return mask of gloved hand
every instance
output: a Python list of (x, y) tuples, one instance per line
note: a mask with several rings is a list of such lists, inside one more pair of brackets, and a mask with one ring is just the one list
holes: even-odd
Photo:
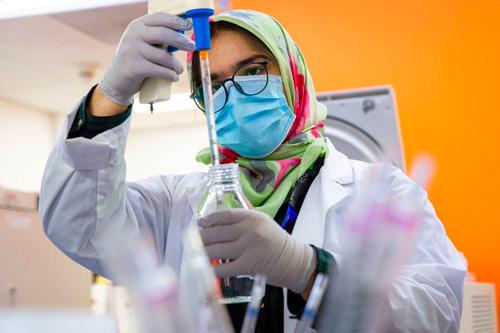
[(183, 69), (179, 61), (158, 44), (174, 46), (181, 50), (190, 51), (195, 50), (195, 43), (188, 38), (174, 30), (188, 30), (192, 27), (190, 22), (179, 17), (165, 13), (158, 12), (141, 17), (131, 22), (124, 33), (112, 61), (99, 85), (101, 90), (108, 98), (117, 103), (123, 105), (131, 104), (133, 100), (133, 95), (139, 91), (144, 78), (159, 78), (173, 82), (178, 80), (178, 74), (182, 73)]
[(215, 266), (216, 275), (222, 277), (244, 275), (254, 275), (258, 273), (265, 275), (269, 284), (287, 288), (297, 293), (302, 293), (307, 286), (310, 276), (314, 273), (316, 266), (315, 252), (312, 247), (293, 238), (266, 214), (254, 210), (238, 209), (228, 209), (210, 214), (199, 221), (201, 237), (204, 243), (207, 254), (211, 259), (229, 259), (233, 261)]

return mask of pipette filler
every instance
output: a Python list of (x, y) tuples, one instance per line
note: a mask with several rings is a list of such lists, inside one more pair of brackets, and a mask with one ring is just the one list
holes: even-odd
[[(148, 12), (151, 13), (160, 11), (192, 19), (195, 38), (196, 49), (199, 53), (202, 84), (204, 93), (208, 132), (212, 165), (219, 165), (219, 158), (214, 116), (212, 91), (208, 55), (208, 51), (210, 48), (210, 30), (209, 17), (214, 14), (214, 0), (148, 0)], [(171, 93), (171, 82), (155, 78), (147, 78), (143, 83), (140, 91), (139, 98), (140, 103), (151, 105), (151, 111), (153, 103), (169, 100)], [(169, 46), (163, 45), (170, 52), (174, 52), (176, 49)]]
[[(159, 12), (163, 12), (179, 16), (185, 18), (191, 18), (193, 22), (193, 27), (196, 38), (196, 50), (206, 50), (210, 49), (210, 40), (209, 17), (214, 14), (214, 0), (148, 0), (148, 13)], [(150, 104), (169, 100), (171, 95), (171, 82), (165, 80), (153, 78), (148, 78), (143, 83), (139, 96), (140, 103), (146, 104)], [(161, 46), (166, 47), (168, 52), (174, 52), (176, 48), (166, 45)]]

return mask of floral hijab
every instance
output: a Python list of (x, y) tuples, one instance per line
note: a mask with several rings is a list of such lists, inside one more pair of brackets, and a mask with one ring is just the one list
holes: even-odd
[[(258, 38), (267, 46), (278, 62), (284, 86), (284, 92), (290, 108), (295, 113), (295, 119), (283, 144), (271, 154), (261, 159), (251, 159), (243, 157), (225, 147), (220, 147), (221, 163), (238, 163), (241, 171), (240, 179), (244, 193), (256, 209), (274, 217), (296, 182), (314, 163), (317, 159), (327, 154), (327, 146), (323, 134), (324, 120), (326, 116), (326, 107), (317, 101), (311, 76), (306, 66), (305, 60), (299, 48), (279, 22), (270, 16), (259, 12), (247, 10), (230, 10), (213, 17), (213, 21), (227, 21), (247, 30)], [(198, 153), (196, 160), (206, 164), (210, 164), (210, 155), (207, 147)], [(190, 70), (193, 52), (188, 57), (188, 70)]]

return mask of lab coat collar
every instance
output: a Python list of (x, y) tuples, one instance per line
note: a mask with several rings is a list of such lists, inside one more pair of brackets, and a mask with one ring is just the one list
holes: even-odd
[(326, 138), (328, 153), (325, 159), (324, 167), (325, 177), (330, 180), (342, 185), (346, 185), (350, 184), (354, 182), (354, 177), (352, 167), (348, 157), (336, 150), (332, 142), (327, 138)]
[(300, 211), (292, 234), (296, 239), (308, 244), (318, 247), (324, 247), (326, 232), (326, 221), (328, 212), (330, 208), (336, 205), (349, 195), (350, 191), (347, 185), (352, 184), (354, 180), (353, 170), (349, 159), (343, 154), (337, 151), (329, 139), (327, 139), (328, 154), (325, 159), (324, 165), (310, 187), (307, 193)]

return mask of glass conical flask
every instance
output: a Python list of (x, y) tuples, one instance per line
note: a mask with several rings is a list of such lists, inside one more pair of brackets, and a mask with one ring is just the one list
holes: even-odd
[[(199, 218), (201, 218), (217, 211), (230, 208), (239, 208), (250, 209), (253, 207), (244, 195), (240, 184), (239, 175), (239, 166), (235, 163), (225, 164), (212, 166), (209, 168), (207, 190), (200, 201)], [(222, 278), (220, 282), (222, 294), (222, 302), (226, 304), (243, 303), (250, 302), (253, 280), (247, 276), (239, 276), (235, 277)]]

